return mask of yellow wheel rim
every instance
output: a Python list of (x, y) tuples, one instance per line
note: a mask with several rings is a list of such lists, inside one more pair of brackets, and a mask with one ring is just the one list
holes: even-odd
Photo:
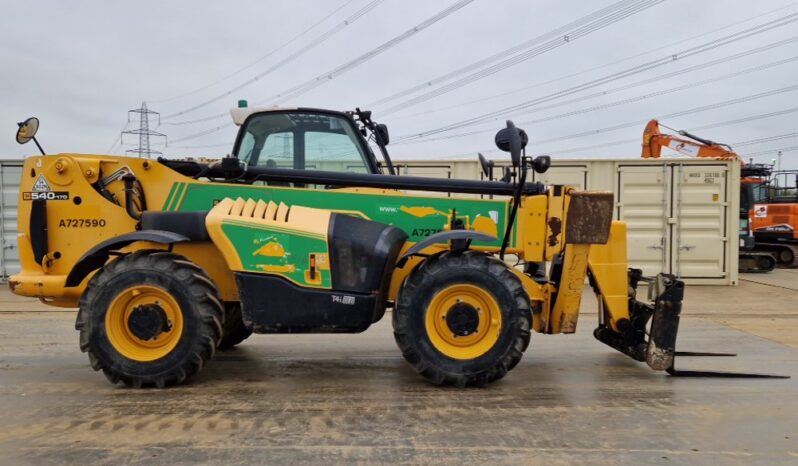
[[(502, 326), (501, 310), (495, 298), (485, 289), (469, 284), (456, 284), (444, 288), (433, 297), (426, 311), (425, 326), (428, 337), (435, 348), (447, 357), (460, 360), (468, 360), (477, 358), (490, 350), (498, 340)], [(453, 330), (452, 312), (467, 315), (470, 319), (467, 336), (461, 327), (455, 326)], [(472, 321), (474, 317), (478, 318), (476, 322)], [(455, 333), (460, 330), (460, 334)]]
[[(111, 303), (106, 313), (105, 320), (106, 333), (110, 342), (119, 353), (132, 360), (142, 362), (154, 361), (167, 355), (174, 349), (181, 337), (183, 328), (183, 317), (179, 306), (173, 297), (162, 288), (149, 285), (139, 285), (123, 290)], [(167, 320), (169, 330), (161, 332), (153, 338), (145, 340), (138, 337), (131, 331), (129, 323), (131, 314), (142, 305), (154, 305), (160, 308)]]

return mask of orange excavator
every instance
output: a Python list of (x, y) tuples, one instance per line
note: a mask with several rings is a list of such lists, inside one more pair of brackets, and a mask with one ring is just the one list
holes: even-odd
[[(756, 176), (749, 173), (748, 182), (752, 207), (750, 218), (751, 227), (755, 241), (755, 250), (768, 252), (774, 256), (779, 267), (793, 268), (798, 266), (798, 170), (790, 170), (772, 171), (772, 165), (756, 165), (763, 168), (762, 173)], [(754, 169), (755, 165), (748, 165)]]
[(648, 122), (643, 135), (642, 158), (660, 158), (662, 147), (667, 147), (684, 155), (702, 158), (710, 158), (724, 160), (741, 160), (732, 150), (730, 146), (701, 138), (683, 130), (674, 130), (663, 125), (662, 126), (676, 132), (679, 136), (661, 133), (659, 121), (654, 119)]
[[(663, 146), (687, 156), (720, 160), (738, 160), (742, 165), (741, 173), (739, 243), (739, 272), (756, 273), (771, 272), (776, 266), (787, 267), (798, 267), (798, 238), (795, 232), (798, 221), (798, 199), (793, 199), (792, 204), (785, 202), (775, 207), (770, 207), (769, 197), (763, 194), (769, 193), (771, 170), (760, 164), (746, 164), (729, 146), (696, 136), (686, 131), (669, 128), (652, 119), (646, 126), (643, 135), (642, 158), (660, 158)], [(776, 219), (775, 214), (784, 210), (795, 212), (793, 216), (785, 220), (783, 215)], [(660, 126), (673, 130), (676, 134), (661, 133)], [(784, 240), (785, 230), (789, 230), (791, 240)]]

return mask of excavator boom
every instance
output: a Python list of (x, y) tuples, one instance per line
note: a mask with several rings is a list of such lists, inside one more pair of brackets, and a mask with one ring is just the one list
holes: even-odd
[(643, 134), (642, 158), (660, 158), (663, 147), (667, 147), (684, 155), (701, 158), (710, 158), (722, 160), (730, 160), (739, 159), (738, 155), (731, 150), (728, 146), (697, 137), (685, 131), (677, 131), (683, 137), (662, 133), (658, 120), (652, 119), (647, 124)]

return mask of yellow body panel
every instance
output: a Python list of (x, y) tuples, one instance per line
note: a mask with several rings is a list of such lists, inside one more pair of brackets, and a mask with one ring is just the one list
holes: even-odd
[(588, 262), (588, 256), (591, 246), (586, 244), (570, 244), (565, 247), (562, 269), (562, 274), (557, 292), (557, 296), (549, 322), (548, 333), (575, 333)]
[(605, 312), (609, 318), (607, 323), (612, 329), (617, 331), (617, 323), (619, 319), (629, 319), (628, 302), (628, 290), (629, 286), (627, 272), (628, 263), (627, 258), (627, 244), (626, 237), (627, 227), (624, 222), (614, 221), (611, 226), (609, 242), (604, 245), (592, 245), (589, 256), (589, 268), (601, 292), (599, 299), (603, 299)]
[(544, 260), (546, 227), (548, 198), (544, 195), (532, 196), (523, 199), (518, 212), (518, 230), (520, 237), (519, 245), (522, 244), (522, 252), (526, 261), (531, 262), (540, 262)]
[(555, 189), (550, 189), (548, 195), (548, 205), (546, 211), (546, 231), (544, 241), (545, 252), (543, 257), (547, 261), (551, 261), (562, 251), (564, 238), (566, 202), (565, 188), (562, 188), (559, 194), (555, 194)]

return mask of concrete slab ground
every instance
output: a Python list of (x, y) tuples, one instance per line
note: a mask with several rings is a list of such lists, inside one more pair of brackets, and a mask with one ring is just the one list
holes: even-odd
[[(595, 300), (586, 297), (577, 335), (535, 336), (522, 362), (503, 380), (487, 388), (462, 390), (431, 386), (418, 377), (403, 360), (392, 339), (389, 318), (360, 335), (254, 336), (235, 350), (219, 354), (190, 384), (165, 390), (135, 390), (113, 387), (90, 368), (86, 356), (78, 350), (73, 311), (38, 311), (42, 305), (0, 293), (0, 464), (265, 464), (350, 463), (473, 464), (798, 464), (798, 290), (747, 281), (736, 287), (688, 287), (679, 343), (682, 350), (739, 352), (739, 358), (683, 360), (679, 367), (792, 374), (790, 380), (682, 379), (656, 373), (593, 340)], [(781, 270), (774, 280), (785, 279)]]

